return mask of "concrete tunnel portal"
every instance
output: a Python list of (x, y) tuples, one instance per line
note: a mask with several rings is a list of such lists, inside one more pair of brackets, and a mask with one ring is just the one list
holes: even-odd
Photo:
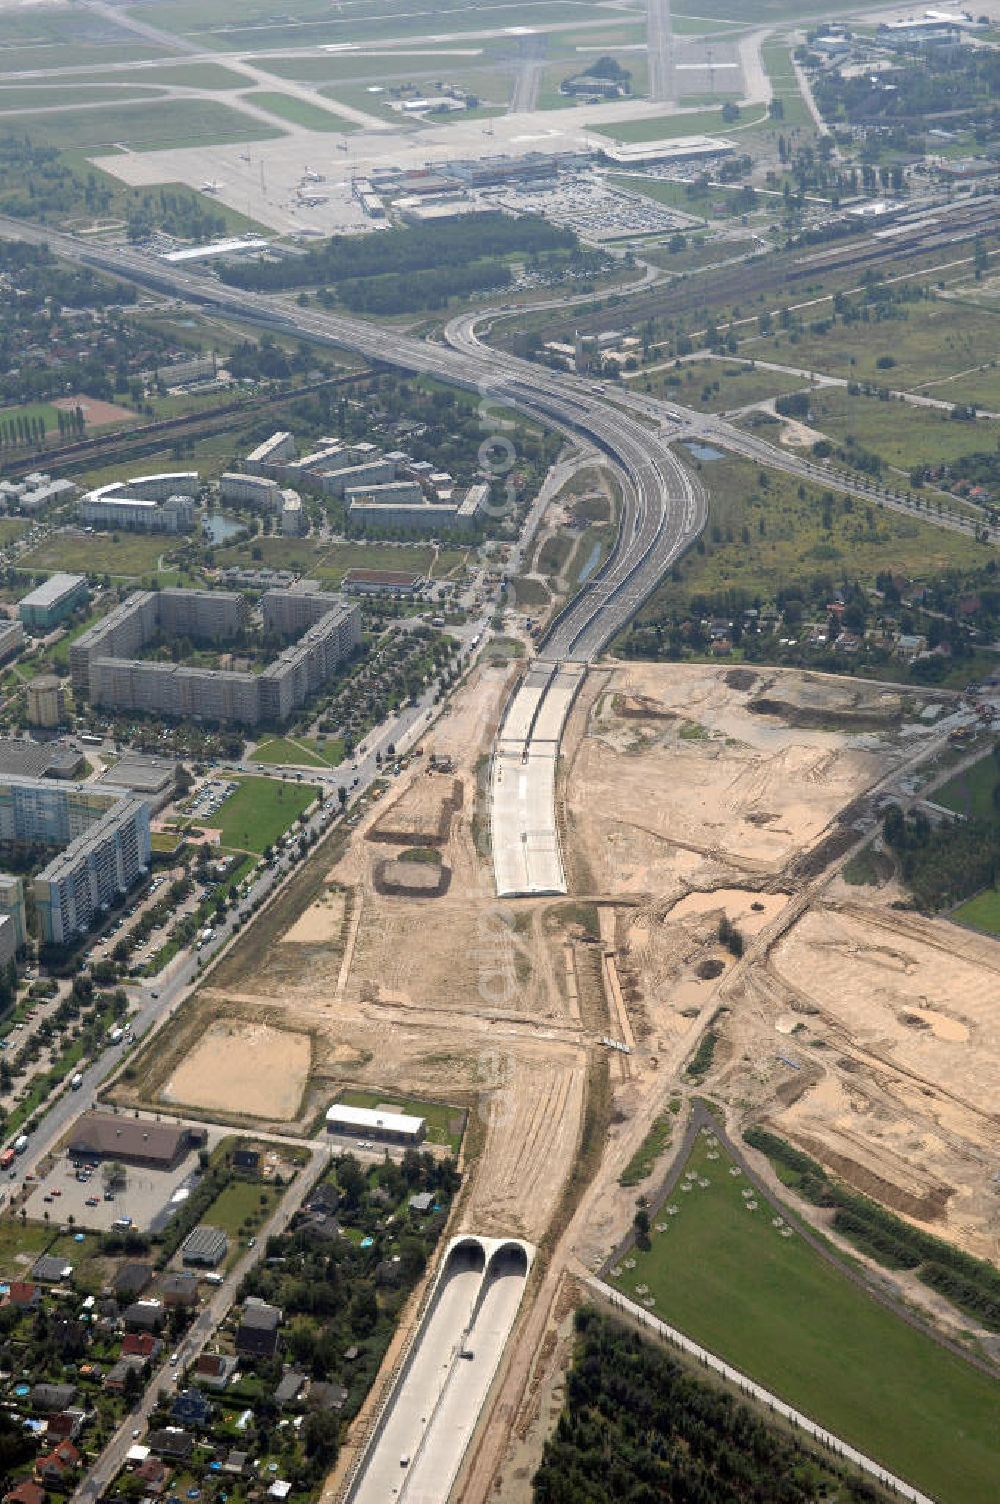
[(376, 1419), (346, 1495), (347, 1504), (445, 1504), (479, 1419), (520, 1306), (535, 1248), (519, 1239), (494, 1238), (465, 1233), (453, 1238), (445, 1251), (416, 1332), (383, 1407)]

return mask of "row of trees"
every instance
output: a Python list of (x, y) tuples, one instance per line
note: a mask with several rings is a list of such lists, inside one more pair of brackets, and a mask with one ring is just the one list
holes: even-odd
[(884, 815), (883, 833), (886, 844), (896, 857), (900, 875), (921, 911), (932, 912), (959, 902), (984, 888), (995, 886), (1000, 875), (1000, 781), (999, 777), (993, 791), (994, 817), (977, 816), (960, 822), (932, 826), (926, 814), (919, 809), (906, 816), (896, 804), (889, 806)]
[(577, 245), (576, 235), (534, 214), (515, 219), (495, 211), (484, 211), (437, 224), (392, 228), (378, 235), (335, 236), (303, 255), (279, 260), (235, 264), (220, 269), (219, 276), (229, 284), (249, 289), (273, 291), (390, 275), (405, 276), (429, 270), (453, 273), (485, 256), (498, 260), (512, 254), (531, 256), (554, 250), (573, 250)]
[(866, 1483), (809, 1450), (794, 1434), (783, 1432), (722, 1390), (688, 1373), (668, 1352), (593, 1310), (585, 1307), (576, 1314), (576, 1351), (566, 1387), (565, 1405), (533, 1481), (535, 1504), (768, 1504), (813, 1504), (814, 1500), (875, 1501), (878, 1496)]
[(795, 1189), (814, 1205), (834, 1209), (833, 1227), (871, 1257), (888, 1268), (915, 1270), (919, 1278), (991, 1330), (1000, 1331), (1000, 1273), (988, 1262), (977, 1259), (894, 1215), (882, 1206), (832, 1180), (821, 1165), (773, 1133), (757, 1126), (745, 1131), (743, 1139), (791, 1175)]

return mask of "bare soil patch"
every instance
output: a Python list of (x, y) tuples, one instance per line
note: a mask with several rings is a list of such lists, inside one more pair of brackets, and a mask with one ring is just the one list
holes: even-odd
[(411, 861), (401, 858), (378, 863), (373, 872), (373, 883), (378, 893), (386, 896), (435, 898), (442, 896), (449, 889), (452, 872), (446, 865)]
[(347, 897), (344, 892), (329, 886), (324, 894), (310, 905), (283, 935), (281, 943), (301, 945), (328, 945), (341, 943), (346, 915)]
[(128, 421), (137, 422), (139, 417), (134, 411), (84, 394), (54, 399), (51, 406), (66, 412), (73, 412), (78, 408), (82, 410), (87, 424), (92, 427), (108, 426)]
[(310, 1035), (232, 1019), (221, 1019), (212, 1024), (172, 1073), (159, 1094), (165, 1102), (235, 1114), (285, 1121), (295, 1119), (309, 1078), (312, 1053)]
[(417, 777), (381, 815), (367, 833), (369, 840), (390, 842), (395, 844), (444, 845), (447, 841), (454, 815), (462, 808), (464, 793), (462, 781), (429, 771)]

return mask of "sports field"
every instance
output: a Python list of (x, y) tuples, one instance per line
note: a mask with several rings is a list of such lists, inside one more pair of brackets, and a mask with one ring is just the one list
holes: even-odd
[(278, 840), (294, 824), (298, 817), (315, 799), (317, 791), (313, 786), (269, 778), (248, 776), (240, 779), (240, 787), (223, 802), (211, 821), (222, 831), (221, 842), (226, 847), (259, 853)]
[(655, 1214), (651, 1250), (634, 1252), (635, 1264), (615, 1282), (627, 1295), (642, 1300), (636, 1286), (648, 1286), (657, 1314), (943, 1504), (994, 1504), (1000, 1467), (1000, 1386), (879, 1305), (806, 1245), (797, 1233), (784, 1237), (773, 1207), (751, 1195), (744, 1176), (732, 1176), (730, 1161), (701, 1135), (687, 1167), (696, 1176), (691, 1191), (676, 1190), (668, 1202), (679, 1210)]

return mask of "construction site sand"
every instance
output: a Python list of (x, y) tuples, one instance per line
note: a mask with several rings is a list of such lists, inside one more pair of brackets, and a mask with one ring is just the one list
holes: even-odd
[(996, 1026), (1000, 988), (1000, 946), (993, 967), (961, 954), (961, 932), (952, 926), (907, 915), (903, 924), (894, 915), (873, 909), (827, 907), (810, 909), (775, 948), (770, 959), (776, 974), (844, 1030), (853, 1042), (928, 1082), (955, 1092), (962, 1100), (988, 1113), (997, 1110), (997, 1082), (1000, 1078), (1000, 1029)]
[(746, 936), (754, 936), (779, 913), (787, 901), (788, 894), (766, 894), (750, 890), (721, 888), (708, 892), (691, 892), (674, 905), (669, 914), (670, 921), (682, 921), (688, 918), (721, 913)]
[(443, 835), (447, 834), (453, 809), (456, 781), (444, 773), (428, 772), (414, 779), (389, 807), (383, 809), (373, 829), (373, 836), (390, 840), (396, 838), (402, 841), (416, 838), (435, 842)]
[(333, 889), (310, 905), (284, 934), (283, 943), (311, 945), (325, 945), (338, 943), (342, 933), (346, 908), (346, 895), (341, 891)]
[[(453, 871), (449, 892), (433, 900), (382, 895), (375, 888), (374, 873), (393, 848), (367, 837), (383, 813), (377, 802), (357, 825), (344, 855), (327, 878), (351, 893), (343, 950), (325, 967), (312, 958), (307, 966), (266, 963), (258, 972), (205, 997), (208, 1002), (280, 1009), (293, 1027), (314, 1032), (313, 1078), (372, 1087), (386, 1101), (423, 1092), (468, 1102), (486, 1138), (471, 1181), (463, 1222), (483, 1233), (521, 1233), (535, 1242), (543, 1235), (573, 1165), (581, 1130), (586, 1056), (578, 1018), (574, 1017), (565, 982), (564, 927), (550, 932), (529, 913), (527, 924), (514, 924), (514, 909), (497, 905), (488, 853), (477, 852), (473, 836), (478, 763), (489, 749), (508, 680), (506, 669), (478, 668), (450, 710), (425, 738), (424, 751), (453, 758), (453, 775), (427, 774), (423, 759), (403, 773), (396, 788), (401, 809), (420, 804), (422, 793), (408, 798), (412, 780), (451, 791), (452, 776), (462, 781), (463, 799), (441, 857)], [(330, 913), (320, 899), (295, 918), (272, 947), (279, 960), (292, 956), (295, 942), (313, 944)], [(217, 1060), (199, 1078), (205, 1104), (219, 1106), (222, 1071)], [(170, 1088), (188, 1085), (187, 1063)], [(269, 1082), (277, 1072), (269, 1061), (260, 1078)], [(308, 1061), (298, 1065), (302, 1084)], [(284, 1110), (292, 1117), (299, 1098)]]
[[(879, 901), (824, 902), (808, 910), (763, 960), (755, 960), (732, 989), (720, 989), (730, 1009), (725, 1028), (729, 1052), (712, 1085), (744, 1112), (759, 1115), (854, 1186), (982, 1258), (1000, 1256), (1000, 1205), (995, 1182), (1000, 1144), (996, 1113), (1000, 1058), (997, 1001), (1000, 996), (1000, 945), (942, 921), (892, 909)], [(783, 1038), (793, 1037), (797, 1073), (783, 1063), (789, 1052)]]
[(164, 1102), (288, 1122), (296, 1117), (308, 1079), (311, 1059), (310, 1035), (253, 1023), (219, 1019), (211, 1025), (167, 1081), (160, 1094)]
[[(843, 732), (796, 728), (746, 708), (751, 695), (726, 683), (726, 670), (660, 664), (618, 670), (594, 707), (567, 781), (567, 805), (597, 886), (613, 892), (638, 885), (645, 874), (663, 892), (665, 878), (687, 878), (702, 886), (700, 857), (731, 864), (747, 874), (772, 874), (817, 839), (836, 814), (884, 771), (891, 751), (869, 735), (856, 747)], [(616, 706), (618, 695), (643, 696), (656, 708), (648, 716), (619, 715)], [(846, 697), (837, 680), (828, 696), (832, 714)]]

